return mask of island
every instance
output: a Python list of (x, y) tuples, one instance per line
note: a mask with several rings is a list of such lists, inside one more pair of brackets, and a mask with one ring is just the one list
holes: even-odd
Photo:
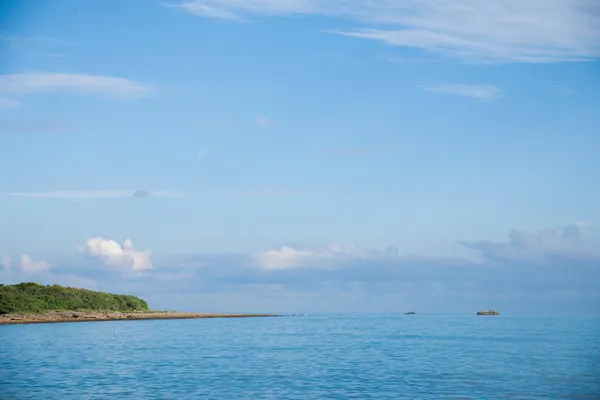
[(494, 310), (482, 310), (477, 312), (477, 315), (494, 316), (500, 315), (500, 313), (498, 311)]
[(155, 311), (150, 309), (146, 301), (136, 296), (107, 293), (56, 285), (45, 286), (35, 282), (27, 282), (14, 285), (6, 285), (0, 284), (0, 324), (15, 324), (100, 321), (162, 319), (228, 318), (257, 317), (274, 317), (278, 314), (235, 314), (201, 313), (166, 311)]

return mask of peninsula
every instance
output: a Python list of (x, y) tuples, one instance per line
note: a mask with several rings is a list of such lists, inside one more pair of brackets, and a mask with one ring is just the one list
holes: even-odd
[(0, 324), (18, 324), (41, 323), (103, 321), (126, 320), (162, 319), (228, 318), (255, 317), (265, 317), (278, 316), (275, 314), (235, 314), (197, 313), (150, 310), (146, 301), (134, 296), (99, 292), (56, 285), (46, 286), (36, 283), (31, 282), (14, 285), (0, 285)]

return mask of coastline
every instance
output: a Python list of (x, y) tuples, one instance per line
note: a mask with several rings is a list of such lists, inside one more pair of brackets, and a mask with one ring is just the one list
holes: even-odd
[(0, 315), (0, 325), (30, 324), (49, 323), (86, 322), (97, 322), (130, 320), (148, 320), (171, 319), (191, 319), (214, 318), (245, 318), (268, 317), (281, 316), (277, 314), (240, 314), (206, 313), (176, 312), (166, 311), (134, 312), (126, 313), (122, 312), (82, 311), (51, 311), (53, 312), (14, 314), (10, 314)]

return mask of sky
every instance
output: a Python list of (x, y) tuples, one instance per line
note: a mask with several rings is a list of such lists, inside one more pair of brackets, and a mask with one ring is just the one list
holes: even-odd
[(242, 312), (388, 312), (471, 313), (489, 307), (511, 315), (600, 314), (600, 72), (600, 3), (594, 0), (223, 0), (103, 1), (47, 0), (43, 2), (8, 0), (0, 3), (0, 282), (33, 281), (139, 295), (158, 309)]

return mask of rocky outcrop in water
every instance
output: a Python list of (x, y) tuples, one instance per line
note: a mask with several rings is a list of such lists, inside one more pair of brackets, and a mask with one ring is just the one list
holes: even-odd
[(501, 314), (498, 311), (494, 310), (482, 310), (477, 312), (477, 315), (481, 315), (496, 316)]

